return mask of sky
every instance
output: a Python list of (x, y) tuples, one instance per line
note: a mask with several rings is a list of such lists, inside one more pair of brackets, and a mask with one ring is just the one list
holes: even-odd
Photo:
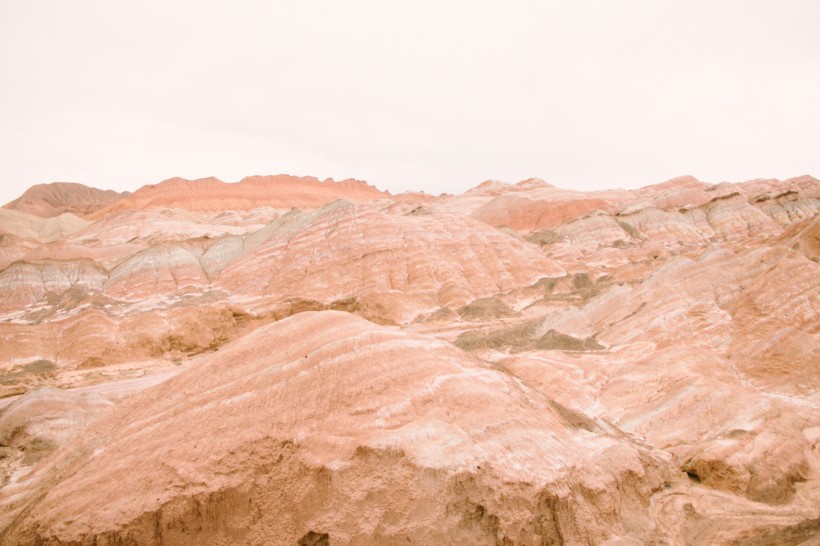
[(813, 0), (560, 1), (302, 1), (76, 1), (0, 0), (0, 202), (8, 202), (36, 182), (73, 181), (103, 188), (130, 190), (175, 176), (236, 181), (247, 175), (279, 173), (361, 179), (389, 191), (461, 192), (489, 178), (513, 182), (536, 176), (564, 188), (585, 189), (641, 186), (688, 174), (709, 182), (820, 175), (820, 2)]

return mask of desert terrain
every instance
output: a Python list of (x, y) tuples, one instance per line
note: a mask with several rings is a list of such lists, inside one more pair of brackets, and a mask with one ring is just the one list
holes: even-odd
[(533, 178), (515, 184), (489, 180), (459, 195), (391, 194), (360, 181), (278, 175), (249, 177), (239, 181), (171, 179), (123, 194), (72, 183), (38, 184), (0, 209), (0, 545), (237, 545), (450, 544), (525, 545), (820, 545), (820, 181), (810, 176), (712, 183), (685, 176), (635, 190), (572, 191)]

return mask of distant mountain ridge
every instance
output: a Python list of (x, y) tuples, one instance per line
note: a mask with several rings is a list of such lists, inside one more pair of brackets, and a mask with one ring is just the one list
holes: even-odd
[(316, 208), (338, 199), (347, 199), (353, 202), (363, 203), (391, 197), (389, 192), (384, 192), (362, 181), (349, 179), (336, 182), (332, 178), (322, 181), (314, 177), (302, 177), (279, 174), (267, 176), (250, 176), (232, 184), (213, 177), (191, 180), (177, 177), (166, 180), (158, 184), (144, 186), (132, 194), (93, 214), (93, 218), (99, 218), (111, 212), (122, 210), (139, 210), (151, 208), (176, 208), (204, 212), (227, 210), (249, 210), (266, 206), (279, 209), (300, 208)]
[(6, 204), (3, 208), (14, 210), (46, 218), (55, 217), (65, 213), (71, 213), (82, 217), (104, 208), (127, 196), (130, 192), (117, 192), (113, 190), (103, 190), (77, 183), (65, 182), (54, 182), (34, 185), (27, 190), (18, 198)]

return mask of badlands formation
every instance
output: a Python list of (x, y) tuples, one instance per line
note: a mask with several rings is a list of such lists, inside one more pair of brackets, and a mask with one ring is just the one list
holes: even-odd
[(239, 182), (173, 179), (125, 194), (62, 183), (35, 186), (0, 210), (0, 543), (9, 545), (242, 544), (265, 545), (409, 544), (592, 545), (820, 545), (820, 183), (812, 177), (711, 184), (687, 176), (637, 190), (571, 192), (534, 179), (512, 184), (488, 181), (460, 195), (388, 194), (361, 182), (275, 176), (247, 178)]

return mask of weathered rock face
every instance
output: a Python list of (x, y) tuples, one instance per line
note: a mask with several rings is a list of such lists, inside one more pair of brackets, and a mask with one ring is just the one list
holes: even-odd
[(35, 324), (15, 323), (0, 323), (0, 343), (6, 352), (16, 357), (7, 365), (0, 379), (0, 392), (4, 395), (19, 394), (41, 385), (63, 386), (71, 384), (76, 371), (86, 370), (91, 373), (106, 366), (128, 362), (162, 358), (173, 361), (214, 350), (256, 326), (272, 321), (274, 316), (252, 316), (231, 305), (214, 303), (207, 305), (190, 305), (160, 310), (136, 311), (121, 317), (94, 307), (84, 309), (64, 319), (39, 322)]
[(227, 235), (240, 235), (263, 227), (270, 220), (262, 220), (247, 227), (242, 227), (224, 223), (219, 219), (212, 219), (207, 216), (180, 210), (159, 209), (155, 210), (127, 210), (110, 214), (79, 231), (72, 233), (65, 241), (68, 245), (89, 247), (116, 246), (137, 241), (146, 245), (200, 238), (210, 238), (214, 239)]
[(39, 245), (35, 241), (27, 240), (18, 236), (10, 234), (0, 234), (0, 270), (4, 269), (13, 262), (20, 260), (29, 253), (33, 249)]
[(218, 275), (213, 286), (232, 293), (246, 295), (272, 294), (282, 296), (294, 295), (323, 302), (350, 298), (383, 299), (387, 320), (407, 320), (422, 310), (434, 310), (440, 306), (459, 307), (478, 297), (491, 295), (535, 282), (539, 277), (562, 275), (562, 269), (545, 258), (537, 248), (470, 219), (451, 215), (397, 216), (352, 206), (327, 210), (297, 232), (284, 230), (275, 234), (257, 249), (235, 260)]
[(163, 295), (188, 287), (199, 289), (208, 285), (209, 280), (202, 268), (195, 252), (180, 245), (163, 244), (153, 246), (132, 256), (112, 271), (105, 287), (106, 294), (122, 299), (141, 299), (156, 295)]
[[(711, 185), (686, 176), (634, 191), (575, 192), (533, 179), (514, 184), (489, 181), (461, 195), (385, 194), (365, 184), (284, 177), (251, 178), (235, 184), (173, 179), (87, 213), (49, 200), (63, 214), (45, 219), (20, 210), (0, 209), (0, 408), (0, 471), (0, 544), (294, 544), (451, 543), (486, 544), (811, 544), (820, 527), (820, 181), (807, 177)], [(99, 392), (113, 401), (94, 400), (43, 387)]]
[[(777, 244), (744, 250), (727, 250), (714, 245), (694, 258), (672, 258), (637, 286), (615, 285), (585, 305), (554, 310), (543, 321), (502, 328), (476, 336), (472, 331), (459, 336), (459, 346), (498, 347), (535, 351), (538, 337), (553, 330), (576, 339), (595, 339), (610, 350), (590, 351), (568, 346), (572, 353), (531, 352), (524, 356), (504, 357), (498, 361), (526, 382), (578, 411), (591, 411), (615, 423), (619, 428), (673, 455), (674, 464), (703, 486), (773, 506), (756, 514), (762, 519), (754, 523), (750, 513), (743, 524), (738, 511), (733, 516), (738, 538), (758, 526), (778, 526), (777, 515), (787, 503), (792, 515), (817, 502), (817, 427), (820, 417), (817, 395), (820, 384), (820, 344), (819, 265), (790, 247), (791, 237)], [(694, 495), (692, 501), (709, 532), (707, 543), (729, 541), (713, 527), (726, 516)], [(807, 237), (812, 222), (795, 227), (798, 239)], [(817, 510), (809, 509), (796, 520), (817, 518)]]
[(71, 394), (59, 390), (46, 388), (33, 391), (0, 411), (0, 482), (4, 487), (14, 474), (17, 481), (39, 461), (75, 437), (90, 424), (113, 408), (114, 404), (95, 393), (85, 395)]
[(198, 367), (128, 401), (67, 449), (74, 454), (68, 465), (53, 459), (46, 480), (48, 492), (4, 534), (4, 543), (117, 541), (199, 543), (293, 544), (312, 531), (338, 543), (399, 541), (540, 544), (546, 541), (599, 542), (622, 535), (652, 536), (639, 514), (651, 493), (662, 486), (661, 461), (643, 447), (607, 433), (606, 427), (561, 408), (547, 398), (445, 342), (383, 329), (343, 312), (304, 313), (252, 333)]
[(576, 199), (565, 201), (534, 200), (523, 196), (503, 194), (482, 206), (471, 215), (477, 219), (494, 226), (506, 226), (519, 231), (531, 231), (558, 226), (596, 210), (604, 210), (611, 211), (615, 208), (603, 199)]
[(19, 198), (7, 204), (3, 208), (19, 211), (45, 218), (59, 216), (65, 213), (70, 213), (82, 217), (112, 204), (125, 197), (128, 193), (121, 193), (110, 190), (101, 190), (76, 183), (56, 182), (48, 184), (39, 184), (31, 187)]
[(89, 292), (100, 292), (108, 275), (107, 271), (90, 260), (69, 261), (15, 262), (0, 271), (0, 310), (4, 311), (22, 308), (39, 303), (44, 303), (51, 297), (55, 303), (64, 297), (74, 297), (76, 302)]

